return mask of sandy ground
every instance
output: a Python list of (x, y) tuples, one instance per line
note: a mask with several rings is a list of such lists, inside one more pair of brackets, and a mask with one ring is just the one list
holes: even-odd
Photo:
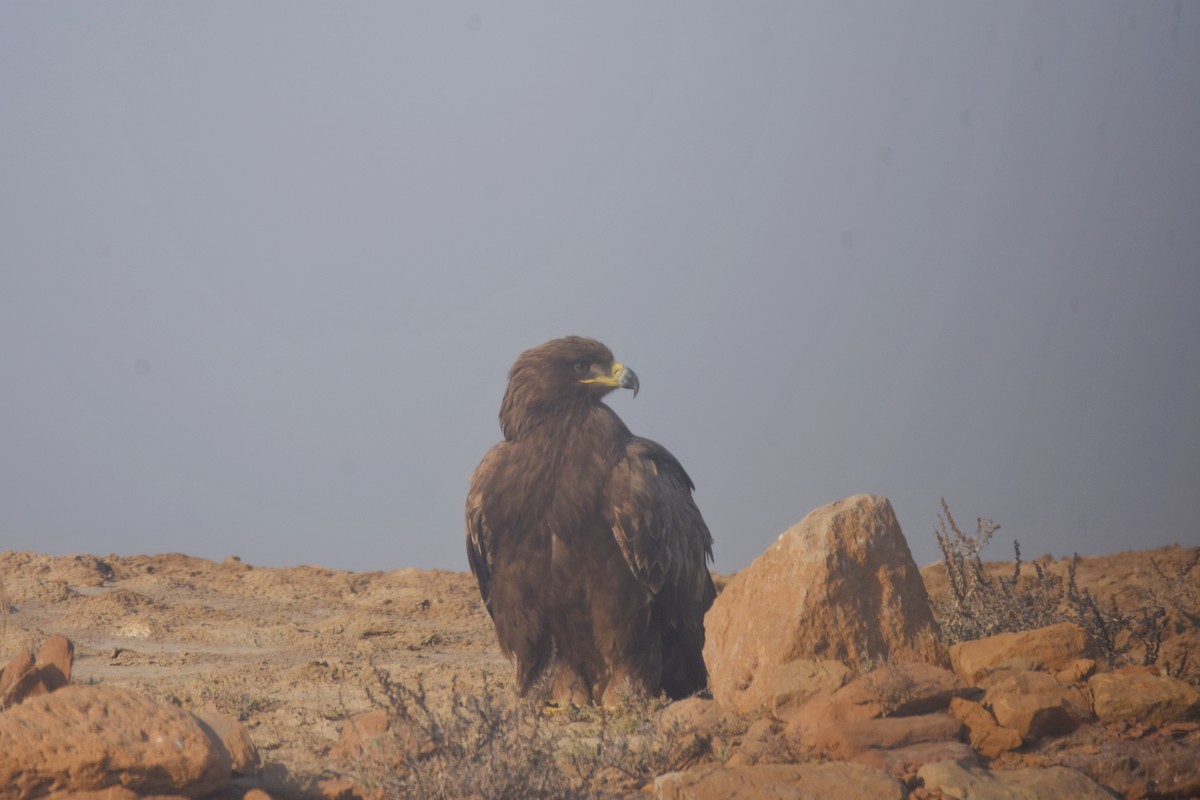
[(10, 551), (0, 555), (0, 571), (9, 606), (0, 652), (4, 659), (24, 649), (34, 649), (51, 633), (63, 633), (75, 643), (74, 683), (103, 682), (131, 688), (190, 709), (212, 707), (244, 721), (269, 769), (277, 772), (276, 779), (303, 784), (308, 778), (346, 769), (325, 758), (345, 717), (375, 707), (379, 689), (374, 667), (409, 681), (421, 677), (432, 692), (446, 689), (454, 678), (466, 686), (477, 685), (485, 674), (501, 683), (509, 681), (510, 667), (495, 645), (491, 624), (470, 574), (406, 569), (384, 573), (351, 573), (313, 567), (259, 569), (231, 558), (219, 563), (177, 554), (133, 557), (55, 556)]
[[(468, 690), (488, 678), (507, 688), (512, 670), (496, 646), (491, 625), (469, 573), (407, 570), (358, 574), (307, 566), (279, 569), (255, 568), (231, 557), (220, 563), (177, 554), (150, 556), (57, 556), (11, 551), (0, 554), (0, 572), (7, 610), (0, 633), (0, 657), (7, 659), (24, 649), (35, 650), (47, 635), (61, 632), (76, 643), (74, 683), (102, 682), (131, 688), (190, 709), (211, 707), (242, 720), (252, 734), (273, 784), (300, 787), (321, 776), (346, 772), (346, 766), (330, 759), (329, 752), (346, 717), (381, 705), (377, 667), (408, 683), (421, 679), (432, 692), (445, 691), (454, 680)], [(1151, 597), (1196, 590), (1175, 580), (1171, 565), (1184, 564), (1196, 549), (1166, 548), (1086, 560), (1079, 568), (1080, 582), (1108, 602), (1134, 609)], [(944, 592), (944, 579), (937, 568), (924, 570), (932, 596)], [(1180, 641), (1178, 647), (1196, 648), (1194, 639)], [(1052, 568), (1065, 573), (1065, 561)]]

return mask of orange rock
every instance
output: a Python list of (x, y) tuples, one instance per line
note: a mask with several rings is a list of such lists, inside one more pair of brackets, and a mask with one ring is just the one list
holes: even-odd
[(950, 741), (959, 739), (963, 730), (963, 722), (943, 713), (910, 717), (893, 717), (829, 724), (817, 731), (815, 746), (834, 759), (845, 760), (869, 749), (887, 750), (921, 743)]
[(1062, 623), (1043, 628), (1015, 633), (1004, 633), (982, 639), (958, 643), (950, 648), (950, 656), (955, 673), (970, 686), (978, 686), (990, 673), (1000, 670), (1047, 670), (1056, 672), (1074, 665), (1078, 660), (1095, 657), (1094, 647), (1089, 643), (1082, 629), (1072, 623)]
[(739, 719), (736, 715), (720, 707), (714, 700), (697, 697), (691, 697), (668, 704), (660, 714), (660, 722), (668, 728), (676, 728), (683, 731), (703, 731), (709, 733), (717, 732), (735, 727)]
[(1020, 734), (1013, 729), (1001, 727), (987, 709), (977, 702), (960, 698), (951, 699), (949, 710), (951, 715), (967, 726), (971, 746), (981, 755), (987, 758), (994, 758), (1005, 752), (1018, 748), (1023, 743)]
[(890, 749), (869, 749), (854, 755), (851, 760), (877, 768), (907, 782), (924, 765), (948, 760), (962, 765), (973, 766), (979, 763), (978, 754), (968, 745), (959, 741), (931, 741)]
[[(706, 616), (706, 642), (704, 655), (715, 700), (742, 713), (764, 709), (776, 713), (832, 691), (854, 675), (851, 666), (881, 660), (947, 663), (925, 589), (889, 501), (881, 496), (857, 495), (811, 512), (729, 582)], [(831, 665), (841, 665), (844, 675)]]
[(1075, 730), (1080, 722), (1090, 719), (1091, 714), (1085, 703), (1081, 708), (1075, 697), (1052, 676), (1042, 672), (1023, 671), (1011, 675), (991, 685), (984, 696), (983, 704), (990, 709), (1001, 726), (1015, 730), (1024, 741), (1032, 741), (1047, 735), (1065, 734)]
[(41, 681), (49, 691), (53, 691), (69, 684), (71, 674), (74, 652), (74, 647), (71, 641), (62, 635), (53, 635), (46, 640), (38, 654), (36, 659)]
[(379, 709), (357, 714), (347, 719), (342, 728), (339, 738), (330, 751), (330, 757), (338, 760), (351, 761), (362, 757), (363, 753), (371, 748), (372, 743), (378, 741), (390, 728), (392, 717), (384, 710)]
[(951, 671), (932, 664), (920, 662), (887, 664), (850, 682), (835, 693), (835, 697), (859, 704), (877, 704), (890, 716), (904, 716), (928, 713), (946, 709), (952, 697), (961, 696), (970, 690)]
[(992, 771), (959, 765), (947, 760), (925, 765), (917, 774), (926, 788), (940, 790), (943, 796), (959, 798), (1069, 798), (1073, 800), (1113, 800), (1113, 793), (1079, 771), (1059, 766)]
[(23, 653), (13, 657), (4, 667), (0, 675), (0, 709), (18, 703), (24, 698), (26, 689), (36, 678), (35, 660), (31, 653)]
[(789, 710), (785, 716), (787, 723), (786, 734), (788, 738), (807, 748), (815, 747), (817, 732), (826, 726), (839, 723), (872, 719), (880, 717), (883, 712), (882, 705), (872, 702), (854, 703), (843, 697), (839, 697), (835, 695), (815, 698), (797, 709)]
[(350, 780), (330, 778), (317, 781), (315, 788), (317, 797), (323, 800), (360, 800), (360, 795), (355, 792), (354, 784)]
[(245, 774), (253, 771), (259, 765), (259, 754), (249, 734), (243, 725), (237, 720), (214, 710), (207, 709), (192, 713), (204, 729), (227, 752), (233, 772)]
[(55, 792), (100, 791), (117, 784), (143, 795), (170, 794), (201, 796), (221, 787), (230, 776), (230, 762), (190, 714), (173, 706), (158, 704), (132, 691), (104, 685), (68, 686), (48, 695), (32, 698), (0, 715), (0, 786), (8, 787), (6, 797), (24, 798)]
[(1056, 680), (1060, 683), (1064, 685), (1072, 684), (1084, 681), (1094, 673), (1096, 666), (1096, 661), (1093, 659), (1077, 659), (1065, 668), (1058, 671), (1055, 675)]
[(1115, 721), (1138, 722), (1154, 725), (1200, 717), (1200, 692), (1186, 683), (1173, 677), (1156, 675), (1137, 669), (1123, 669), (1092, 676), (1087, 683), (1092, 695), (1096, 716), (1103, 722)]
[(879, 770), (862, 764), (832, 762), (821, 764), (777, 764), (731, 767), (720, 765), (659, 776), (654, 782), (655, 795), (662, 800), (753, 800), (759, 798), (788, 798), (792, 800), (826, 800), (830, 798), (871, 798), (875, 800), (901, 800), (908, 795), (903, 784)]
[(429, 752), (433, 746), (428, 734), (413, 722), (377, 709), (355, 715), (344, 723), (339, 739), (330, 750), (330, 757), (341, 760), (352, 761), (365, 757), (386, 762), (402, 763), (406, 753), (421, 754)]

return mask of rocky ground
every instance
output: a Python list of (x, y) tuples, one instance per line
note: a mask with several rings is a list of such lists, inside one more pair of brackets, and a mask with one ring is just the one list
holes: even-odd
[[(665, 797), (822, 796), (822, 788), (856, 785), (880, 797), (1017, 797), (1070, 790), (1078, 796), (1200, 797), (1200, 667), (1195, 610), (1185, 607), (1200, 582), (1199, 548), (1175, 548), (1083, 558), (1076, 579), (1104, 603), (1135, 611), (1154, 599), (1171, 608), (1157, 660), (1172, 667), (1123, 669), (1104, 662), (1083, 638), (1056, 658), (1032, 658), (1072, 638), (1061, 630), (997, 655), (912, 646), (913, 666), (890, 672), (878, 650), (857, 652), (839, 672), (837, 659), (813, 660), (818, 679), (777, 668), (772, 681), (816, 681), (810, 691), (759, 686), (759, 694), (719, 690), (720, 669), (714, 671), (714, 700), (694, 700), (664, 708), (654, 702), (609, 718), (589, 710), (506, 717), (513, 725), (541, 725), (558, 737), (550, 762), (571, 761), (597, 785), (573, 788), (578, 795), (643, 793)], [(57, 556), (11, 551), (0, 554), (4, 614), (0, 631), (0, 662), (37, 650), (55, 633), (74, 643), (71, 685), (126, 688), (161, 707), (216, 712), (240, 722), (257, 749), (258, 764), (242, 764), (214, 797), (387, 796), (411, 785), (389, 780), (389, 771), (404, 771), (406, 749), (424, 759), (438, 746), (419, 723), (425, 706), (451, 716), (488, 715), (464, 698), (487, 696), (497, 717), (509, 713), (510, 674), (469, 573), (410, 570), (356, 574), (316, 567), (257, 568), (232, 556), (219, 563), (178, 554), (147, 556)], [(922, 569), (918, 577), (935, 601), (947, 593), (944, 567)], [(1009, 712), (1011, 697), (1052, 697), (1046, 705)], [(1112, 711), (1120, 697), (1141, 692), (1153, 699), (1131, 709)], [(37, 796), (50, 788), (24, 792), (0, 789), (0, 798)], [(35, 699), (0, 713), (0, 739), (6, 718)], [(409, 731), (396, 723), (407, 701)], [(543, 733), (529, 733), (535, 757)], [(564, 737), (582, 745), (578, 752), (561, 746)], [(426, 689), (423, 703), (404, 691)], [(1066, 560), (1046, 566), (1065, 574)], [(779, 794), (779, 785), (808, 788)], [(988, 566), (1003, 575), (1012, 565)]]

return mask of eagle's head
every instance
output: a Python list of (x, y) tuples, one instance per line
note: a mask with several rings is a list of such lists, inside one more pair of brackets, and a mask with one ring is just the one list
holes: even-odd
[(638, 378), (632, 370), (615, 360), (609, 348), (595, 340), (583, 337), (570, 336), (545, 342), (522, 353), (509, 371), (508, 384), (500, 414), (501, 427), (507, 439), (513, 439), (546, 417), (569, 414), (574, 410), (598, 403), (607, 394), (617, 388), (632, 389), (635, 397), (639, 388)]

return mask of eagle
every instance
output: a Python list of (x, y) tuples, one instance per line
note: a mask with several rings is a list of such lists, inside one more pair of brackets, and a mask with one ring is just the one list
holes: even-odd
[(504, 439), (489, 449), (472, 476), (466, 504), (466, 547), (470, 565), (502, 650), (515, 664), (517, 693), (523, 697), (549, 670), (551, 702), (613, 704), (621, 692), (608, 690), (625, 685), (638, 692), (682, 698), (706, 689), (703, 618), (717, 594), (706, 564), (712, 559), (712, 537), (692, 496), (694, 484), (678, 460), (662, 444), (634, 435), (602, 399), (616, 388), (639, 390), (638, 376), (615, 358), (607, 346), (590, 338), (571, 336), (552, 340), (523, 352), (512, 366), (498, 417)]

